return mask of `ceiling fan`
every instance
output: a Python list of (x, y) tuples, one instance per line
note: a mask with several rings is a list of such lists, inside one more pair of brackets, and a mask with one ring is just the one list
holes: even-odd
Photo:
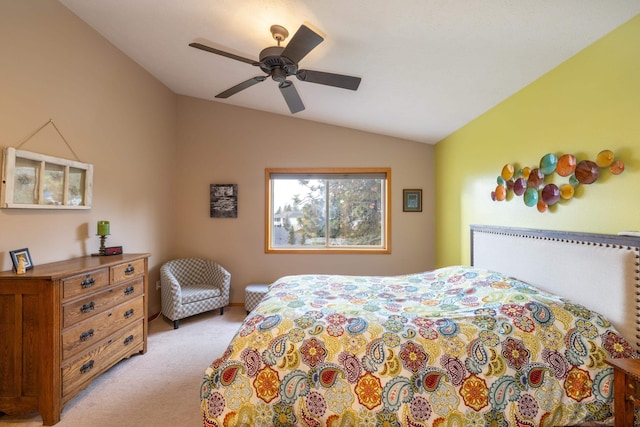
[(268, 47), (262, 50), (257, 61), (217, 49), (198, 43), (190, 43), (189, 46), (259, 67), (266, 74), (250, 78), (218, 94), (215, 98), (227, 98), (264, 80), (269, 76), (275, 81), (279, 83), (280, 90), (292, 114), (306, 109), (292, 81), (286, 78), (295, 75), (299, 80), (314, 83), (352, 90), (357, 90), (362, 78), (345, 75), (311, 70), (299, 69), (298, 62), (325, 39), (303, 24), (290, 40), (286, 47), (281, 47), (280, 43), (288, 37), (289, 33), (285, 28), (279, 25), (273, 25), (270, 29), (273, 37), (277, 42), (277, 46)]

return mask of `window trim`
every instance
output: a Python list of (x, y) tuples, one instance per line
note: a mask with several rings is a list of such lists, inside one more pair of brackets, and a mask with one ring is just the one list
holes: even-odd
[[(391, 168), (265, 168), (265, 253), (270, 254), (391, 254)], [(292, 249), (274, 248), (271, 244), (271, 235), (272, 225), (274, 220), (271, 207), (272, 193), (271, 174), (364, 174), (366, 173), (373, 173), (384, 174), (386, 177), (385, 198), (386, 196), (383, 219), (384, 225), (384, 246), (373, 248), (347, 247), (299, 248)]]

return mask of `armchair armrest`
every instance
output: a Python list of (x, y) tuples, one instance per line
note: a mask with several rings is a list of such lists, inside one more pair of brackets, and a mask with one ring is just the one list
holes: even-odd
[(210, 283), (215, 285), (222, 291), (230, 287), (230, 281), (231, 275), (225, 268), (218, 264), (214, 262), (209, 262), (206, 269), (205, 273), (206, 277), (206, 282)]
[(181, 287), (178, 281), (174, 275), (167, 269), (161, 269), (160, 273), (161, 279), (161, 291), (163, 298), (170, 298), (176, 302), (177, 304), (181, 304), (182, 296)]

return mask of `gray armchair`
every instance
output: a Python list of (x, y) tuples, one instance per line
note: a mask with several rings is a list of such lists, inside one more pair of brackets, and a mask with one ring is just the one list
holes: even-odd
[(229, 304), (230, 279), (230, 273), (214, 261), (202, 258), (183, 258), (169, 261), (162, 265), (160, 270), (161, 282), (161, 298), (162, 314), (173, 322), (174, 329), (179, 328), (179, 320), (189, 316), (220, 308), (220, 314), (223, 314), (224, 307)]

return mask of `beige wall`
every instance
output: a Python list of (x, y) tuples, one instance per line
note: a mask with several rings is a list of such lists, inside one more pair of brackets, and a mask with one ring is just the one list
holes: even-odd
[[(228, 268), (232, 276), (232, 301), (242, 302), (244, 286), (249, 283), (268, 283), (283, 275), (300, 273), (393, 274), (422, 271), (431, 268), (434, 260), (433, 229), (433, 146), (332, 126), (185, 97), (178, 97), (178, 152), (175, 170), (178, 189), (176, 196), (175, 255), (208, 255)], [(284, 255), (264, 253), (265, 167), (363, 167), (392, 167), (392, 255)], [(238, 219), (209, 218), (209, 184), (239, 184)], [(402, 188), (422, 188), (424, 200), (423, 213), (402, 213)]]
[[(9, 250), (28, 247), (35, 265), (89, 254), (98, 250), (99, 242), (96, 235), (96, 221), (104, 219), (111, 221), (111, 234), (106, 245), (122, 245), (127, 252), (149, 252), (153, 255), (150, 261), (152, 284), (158, 277), (159, 263), (168, 256), (171, 243), (173, 185), (172, 166), (175, 150), (176, 118), (176, 96), (55, 0), (0, 1), (0, 43), (3, 57), (0, 68), (0, 147), (15, 146), (51, 118), (80, 160), (94, 165), (93, 209), (80, 211), (52, 210), (0, 209), (0, 268), (11, 269)], [(22, 149), (60, 157), (75, 158), (53, 126), (49, 125), (33, 138), (24, 143)], [(159, 307), (159, 295), (151, 294), (151, 307)]]
[[(112, 223), (107, 245), (123, 245), (126, 252), (151, 252), (150, 313), (160, 311), (160, 294), (154, 290), (160, 264), (171, 258), (192, 255), (210, 256), (220, 262), (232, 272), (232, 302), (242, 303), (244, 285), (251, 282), (267, 282), (286, 274), (310, 272), (364, 274), (396, 274), (430, 269), (434, 264), (433, 146), (189, 98), (178, 97), (55, 0), (3, 0), (0, 4), (0, 43), (4, 57), (0, 71), (0, 147), (16, 146), (51, 118), (82, 162), (94, 164), (93, 208), (83, 211), (0, 209), (0, 270), (11, 269), (10, 250), (28, 247), (35, 265), (85, 255), (97, 251), (96, 222), (105, 218)], [(264, 171), (265, 167), (300, 167), (379, 166), (392, 167), (392, 255), (264, 255)], [(239, 217), (235, 219), (209, 219), (209, 185), (213, 183), (237, 183), (239, 187)], [(75, 158), (53, 127), (49, 125), (23, 145), (22, 149), (65, 158)], [(422, 213), (402, 213), (402, 188), (423, 188), (424, 204)]]

